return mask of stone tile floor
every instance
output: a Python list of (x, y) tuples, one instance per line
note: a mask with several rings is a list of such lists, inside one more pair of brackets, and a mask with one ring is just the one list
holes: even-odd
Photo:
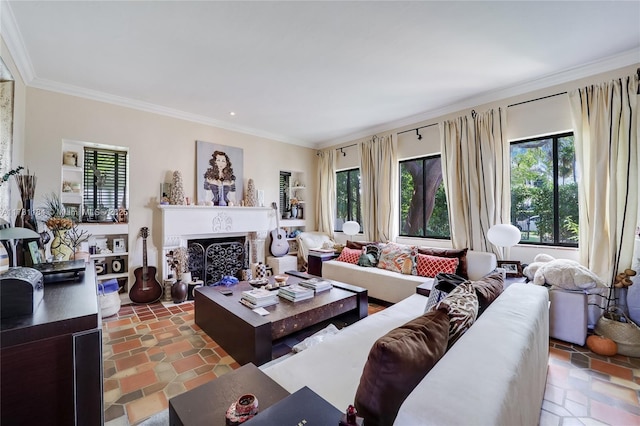
[[(193, 302), (185, 302), (178, 305), (157, 303), (148, 305), (127, 305), (122, 307), (118, 314), (103, 321), (104, 401), (105, 421), (112, 425), (136, 425), (153, 415), (167, 408), (169, 399), (239, 367), (235, 361), (194, 323)], [(587, 348), (551, 339), (546, 391), (540, 418), (540, 426), (607, 425), (623, 426), (640, 425), (640, 359), (622, 356), (604, 357), (591, 353)], [(290, 352), (291, 347), (315, 331), (314, 329), (274, 344), (273, 354), (275, 358)], [(382, 310), (385, 306), (369, 303), (369, 314)]]

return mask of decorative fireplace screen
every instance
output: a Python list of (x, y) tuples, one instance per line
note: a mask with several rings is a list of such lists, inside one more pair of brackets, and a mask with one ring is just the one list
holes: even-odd
[(240, 241), (227, 241), (215, 240), (211, 242), (205, 242), (201, 240), (195, 241), (189, 241), (188, 245), (189, 259), (189, 267), (193, 277), (198, 277), (204, 281), (205, 285), (213, 284), (221, 280), (222, 276), (232, 276), (240, 278), (241, 274), (241, 270), (248, 267), (247, 263), (248, 261), (246, 254), (246, 244), (243, 237)]

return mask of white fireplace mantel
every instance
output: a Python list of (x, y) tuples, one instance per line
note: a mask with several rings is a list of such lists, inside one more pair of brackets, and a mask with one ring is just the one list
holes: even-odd
[(187, 205), (159, 205), (162, 212), (162, 233), (163, 247), (184, 245), (186, 239), (191, 239), (242, 234), (251, 232), (266, 233), (276, 227), (275, 216), (275, 210), (268, 207), (231, 207)]

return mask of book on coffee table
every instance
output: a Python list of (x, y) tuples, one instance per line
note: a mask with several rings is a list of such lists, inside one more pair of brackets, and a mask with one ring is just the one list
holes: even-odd
[(300, 424), (313, 425), (338, 425), (343, 413), (306, 386), (262, 411), (259, 411), (257, 415), (251, 419), (242, 424), (252, 426), (296, 425)]

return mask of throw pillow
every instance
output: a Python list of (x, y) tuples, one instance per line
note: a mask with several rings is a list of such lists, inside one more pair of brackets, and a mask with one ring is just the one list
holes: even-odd
[(416, 267), (417, 275), (434, 278), (439, 273), (448, 273), (452, 274), (456, 272), (459, 262), (459, 258), (452, 258), (432, 256), (418, 253), (417, 258)]
[(339, 256), (339, 257), (335, 260), (353, 264), (357, 264), (360, 256), (362, 254), (362, 250), (359, 250), (351, 249), (344, 247)]
[(380, 256), (378, 264), (378, 268), (384, 269), (408, 275), (415, 275), (415, 257), (417, 254), (416, 246), (411, 246), (393, 243), (390, 242), (381, 246)]
[(400, 407), (408, 395), (445, 353), (447, 345), (449, 322), (448, 316), (442, 311), (434, 311), (415, 319), (391, 331), (377, 340), (371, 349), (361, 377), (355, 397), (355, 405), (359, 416), (363, 417), (367, 426), (392, 425)]
[(468, 279), (467, 264), (467, 254), (468, 248), (460, 249), (449, 249), (439, 248), (423, 247), (419, 247), (417, 251), (421, 254), (443, 257), (447, 257), (451, 258), (455, 257), (459, 259), (458, 269), (454, 273), (465, 278)]
[(498, 272), (496, 272), (482, 278), (481, 280), (471, 282), (479, 301), (479, 309), (478, 316), (482, 314), (495, 299), (502, 293), (504, 280), (502, 274)]
[(363, 241), (357, 241), (347, 240), (346, 245), (347, 248), (356, 249), (364, 249), (366, 246), (371, 245), (375, 245), (379, 244), (377, 242)]
[(434, 310), (442, 310), (448, 313), (450, 323), (449, 328), (449, 339), (448, 348), (454, 345), (457, 340), (471, 327), (477, 317), (478, 311), (478, 298), (471, 282), (466, 282), (456, 287), (449, 295), (435, 306)]
[(380, 249), (377, 244), (370, 244), (363, 247), (362, 252), (359, 258), (358, 263), (359, 266), (368, 267), (374, 267), (378, 265), (380, 253)]

